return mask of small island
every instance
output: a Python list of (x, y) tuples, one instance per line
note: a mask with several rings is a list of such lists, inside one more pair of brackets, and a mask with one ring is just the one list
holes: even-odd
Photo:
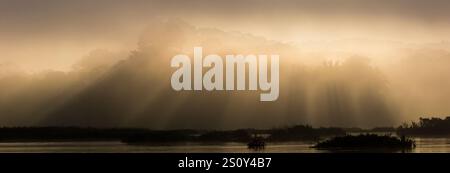
[(352, 135), (339, 136), (320, 142), (313, 146), (313, 148), (322, 149), (331, 149), (335, 150), (344, 149), (376, 149), (378, 148), (383, 149), (387, 148), (394, 149), (411, 149), (415, 148), (415, 141), (411, 139), (406, 138), (405, 136), (399, 137), (392, 136), (388, 135), (364, 134), (354, 136)]

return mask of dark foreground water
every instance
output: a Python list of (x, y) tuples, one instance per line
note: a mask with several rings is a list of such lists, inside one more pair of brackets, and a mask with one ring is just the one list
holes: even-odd
[(227, 143), (219, 145), (203, 144), (190, 144), (163, 146), (137, 146), (129, 145), (119, 142), (48, 142), (4, 143), (0, 143), (0, 152), (45, 152), (56, 153), (60, 152), (67, 153), (79, 152), (86, 153), (92, 152), (111, 153), (121, 153), (125, 152), (136, 153), (201, 153), (205, 152), (224, 153), (239, 153), (258, 152), (293, 153), (310, 153), (333, 152), (401, 152), (424, 153), (437, 153), (450, 152), (450, 138), (415, 138), (417, 146), (414, 150), (406, 151), (378, 150), (366, 151), (351, 150), (341, 151), (318, 150), (310, 147), (313, 143), (296, 142), (294, 143), (269, 143), (265, 150), (256, 151), (247, 149), (246, 144), (240, 143)]

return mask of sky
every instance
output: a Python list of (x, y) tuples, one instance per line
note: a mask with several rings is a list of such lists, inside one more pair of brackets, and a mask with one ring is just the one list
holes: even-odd
[[(154, 1), (134, 0), (129, 1), (109, 0), (90, 1), (86, 0), (72, 1), (44, 0), (39, 1), (21, 0), (0, 0), (0, 62), (14, 64), (32, 72), (48, 69), (70, 70), (72, 64), (91, 51), (97, 49), (104, 49), (116, 51), (126, 51), (134, 48), (143, 30), (150, 25), (152, 20), (172, 18), (179, 18), (196, 26), (218, 28), (227, 31), (237, 31), (306, 47), (313, 46), (318, 42), (333, 42), (337, 40), (359, 40), (386, 41), (408, 43), (431, 43), (448, 41), (450, 37), (449, 29), (450, 25), (450, 2), (443, 0), (426, 1), (418, 0), (339, 0), (332, 1), (322, 0), (292, 0), (270, 1), (248, 0), (241, 1), (233, 0), (225, 1), (211, 0), (158, 0)], [(373, 49), (378, 49), (383, 44), (377, 44)], [(353, 44), (361, 46), (360, 42)]]
[[(450, 91), (450, 68), (450, 1), (442, 0), (270, 0), (128, 0), (65, 0), (0, 0), (0, 125), (66, 125), (146, 127), (163, 129), (174, 128), (242, 128), (253, 127), (264, 128), (287, 125), (294, 123), (318, 126), (372, 127), (377, 126), (392, 126), (429, 116), (444, 117), (450, 114), (448, 106)], [(191, 93), (174, 93), (167, 84), (170, 78), (171, 71), (168, 60), (179, 51), (189, 53), (194, 46), (203, 46), (206, 52), (229, 53), (275, 52), (281, 55), (280, 99), (276, 102), (268, 104), (254, 102), (253, 93), (236, 94), (222, 93), (211, 93), (198, 96)], [(201, 108), (204, 104), (210, 105), (204, 113)]]

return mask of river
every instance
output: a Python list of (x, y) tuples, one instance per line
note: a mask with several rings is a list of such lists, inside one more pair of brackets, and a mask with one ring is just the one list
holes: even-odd
[(191, 143), (181, 145), (179, 144), (167, 145), (163, 146), (159, 145), (152, 146), (146, 145), (129, 145), (119, 142), (110, 141), (102, 142), (16, 142), (0, 143), (0, 152), (17, 152), (21, 153), (25, 152), (38, 153), (212, 153), (249, 153), (253, 152), (276, 153), (312, 153), (335, 152), (400, 152), (423, 153), (450, 153), (450, 138), (415, 138), (417, 146), (416, 148), (408, 151), (376, 150), (363, 151), (357, 150), (336, 151), (322, 150), (315, 149), (310, 147), (313, 143), (302, 142), (282, 143), (268, 143), (265, 149), (256, 151), (247, 149), (246, 145), (242, 143), (226, 143), (219, 145)]

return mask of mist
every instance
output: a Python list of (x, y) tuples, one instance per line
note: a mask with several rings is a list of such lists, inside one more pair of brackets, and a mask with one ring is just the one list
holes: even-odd
[[(318, 126), (360, 127), (395, 126), (423, 117), (444, 117), (449, 115), (450, 87), (450, 43), (448, 3), (444, 1), (435, 1), (427, 3), (420, 1), (381, 1), (364, 3), (348, 0), (332, 2), (318, 1), (283, 1), (279, 3), (247, 1), (228, 3), (199, 1), (185, 2), (178, 4), (167, 1), (134, 1), (127, 3), (116, 1), (82, 1), (63, 3), (48, 0), (36, 3), (32, 11), (29, 4), (21, 1), (1, 1), (0, 12), (5, 20), (0, 20), (0, 86), (0, 126), (80, 126), (103, 127), (140, 127), (156, 129), (173, 129), (192, 128), (211, 129), (266, 128), (303, 124)], [(170, 78), (175, 69), (170, 67), (170, 59), (177, 54), (192, 55), (194, 46), (202, 46), (204, 54), (217, 54), (223, 57), (228, 54), (280, 54), (280, 95), (277, 101), (268, 103), (258, 101), (260, 91), (186, 91), (176, 92), (170, 86)]]

